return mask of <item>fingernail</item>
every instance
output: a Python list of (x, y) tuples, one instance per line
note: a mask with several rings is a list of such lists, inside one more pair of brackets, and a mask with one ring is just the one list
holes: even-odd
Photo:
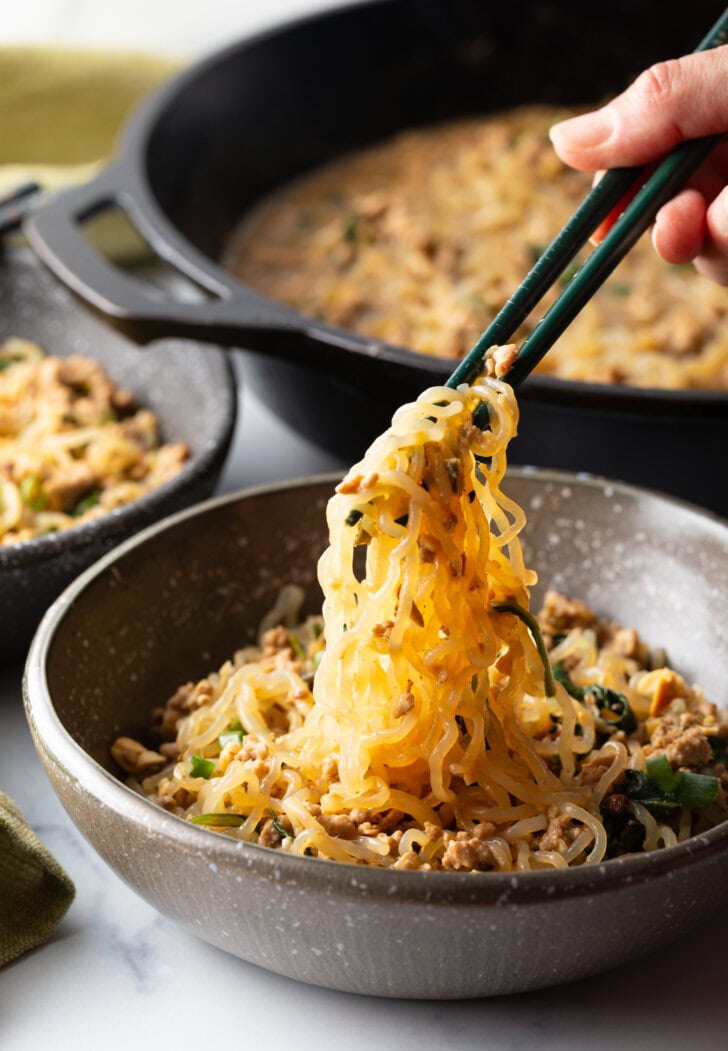
[(590, 113), (578, 116), (554, 125), (550, 130), (550, 139), (557, 148), (571, 152), (577, 152), (591, 149), (600, 145), (610, 137), (613, 126), (610, 111), (605, 108)]

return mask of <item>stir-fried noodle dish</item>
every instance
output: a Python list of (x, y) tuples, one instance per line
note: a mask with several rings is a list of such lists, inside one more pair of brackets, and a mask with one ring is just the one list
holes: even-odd
[[(375, 339), (439, 357), (460, 359), (484, 331), (533, 264), (589, 192), (592, 176), (562, 166), (548, 138), (548, 128), (572, 112), (551, 106), (532, 106), (401, 132), (393, 138), (335, 160), (272, 193), (246, 216), (227, 253), (231, 270), (246, 284), (302, 313)], [(660, 261), (646, 236), (636, 244), (604, 287), (597, 291), (537, 368), (565, 380), (677, 389), (728, 389), (728, 303), (723, 289), (701, 278), (691, 265), (672, 266)], [(523, 341), (587, 256), (582, 251), (513, 337)]]
[[(120, 737), (111, 752), (138, 791), (181, 818), (291, 854), (402, 869), (485, 871), (564, 868), (673, 844), (726, 817), (728, 723), (726, 716), (631, 630), (602, 620), (579, 600), (549, 592), (537, 619), (527, 608), (535, 574), (525, 566), (519, 538), (526, 515), (503, 491), (507, 446), (518, 425), (513, 389), (496, 378), (485, 378), (470, 388), (433, 388), (395, 414), (391, 427), (347, 474), (327, 506), (330, 545), (319, 561), (324, 616), (298, 617), (296, 589), (286, 588), (261, 629), (258, 646), (246, 648), (200, 682), (184, 684), (153, 716), (156, 746)], [(489, 416), (485, 427), (473, 415), (484, 402)]]
[(137, 407), (130, 392), (114, 384), (97, 361), (78, 353), (64, 358), (46, 354), (33, 342), (15, 338), (0, 345), (0, 546), (17, 543), (93, 520), (157, 488), (180, 471), (189, 453), (184, 443), (161, 443), (157, 418), (149, 409)]

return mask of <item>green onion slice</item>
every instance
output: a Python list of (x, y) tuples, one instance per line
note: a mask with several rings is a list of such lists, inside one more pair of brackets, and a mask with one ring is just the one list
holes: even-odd
[(93, 489), (75, 503), (68, 513), (73, 517), (80, 517), (99, 503), (100, 493), (99, 489)]
[(46, 494), (43, 489), (41, 480), (39, 476), (35, 474), (29, 474), (23, 478), (20, 484), (20, 493), (24, 504), (32, 510), (37, 512), (42, 511), (47, 507), (48, 499)]
[(230, 813), (205, 813), (193, 816), (189, 819), (191, 823), (211, 827), (239, 827), (246, 821), (246, 815)]
[(230, 743), (242, 744), (242, 740), (244, 735), (242, 730), (233, 730), (219, 735), (218, 739), (221, 749), (225, 748)]
[(298, 659), (304, 659), (306, 655), (305, 649), (301, 642), (296, 635), (289, 633), (289, 641), (292, 649), (295, 655)]
[(215, 768), (215, 764), (214, 760), (207, 759), (197, 754), (193, 754), (191, 758), (190, 775), (193, 777), (201, 777), (207, 779), (211, 776)]
[(648, 777), (659, 789), (665, 792), (673, 792), (677, 787), (679, 780), (665, 754), (646, 759), (645, 770)]
[(718, 794), (719, 783), (716, 777), (681, 771), (679, 774), (678, 797), (681, 804), (692, 809), (702, 809), (711, 805), (715, 800)]

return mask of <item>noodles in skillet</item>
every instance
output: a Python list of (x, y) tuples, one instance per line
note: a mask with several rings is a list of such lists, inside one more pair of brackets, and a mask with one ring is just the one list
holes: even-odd
[[(524, 564), (519, 538), (525, 514), (502, 490), (508, 442), (517, 428), (517, 407), (512, 388), (494, 378), (469, 388), (434, 388), (397, 412), (389, 429), (348, 473), (327, 507), (330, 544), (318, 566), (325, 598), (322, 616), (295, 625), (296, 594), (287, 590), (262, 628), (259, 646), (248, 648), (198, 684), (188, 683), (155, 716), (160, 751), (123, 737), (111, 752), (143, 794), (196, 823), (291, 853), (396, 868), (471, 870), (535, 869), (597, 862), (615, 854), (673, 843), (724, 815), (727, 775), (723, 760), (728, 727), (717, 709), (644, 647), (636, 634), (602, 622), (582, 604), (549, 594), (539, 625), (528, 611), (528, 592), (536, 577)], [(489, 426), (481, 431), (472, 416), (482, 402), (488, 407)]]

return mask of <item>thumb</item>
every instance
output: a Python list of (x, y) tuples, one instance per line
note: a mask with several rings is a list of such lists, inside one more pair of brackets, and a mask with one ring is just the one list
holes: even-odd
[(715, 49), (656, 64), (641, 74), (628, 89), (602, 108), (557, 124), (549, 131), (557, 155), (566, 163), (580, 170), (592, 171), (602, 168), (639, 165), (663, 156), (682, 140), (728, 131), (728, 44)]

